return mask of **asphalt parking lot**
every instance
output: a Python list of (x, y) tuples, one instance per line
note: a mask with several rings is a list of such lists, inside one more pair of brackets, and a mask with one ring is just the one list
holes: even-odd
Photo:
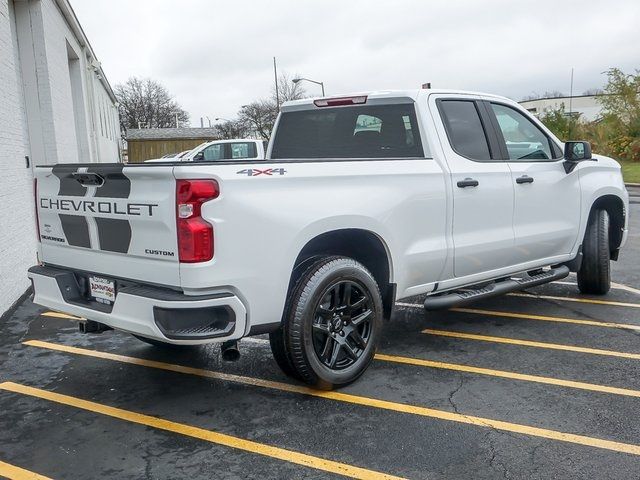
[(376, 360), (360, 381), (338, 392), (316, 392), (291, 381), (278, 370), (263, 336), (241, 343), (242, 358), (235, 364), (221, 361), (218, 345), (178, 351), (160, 351), (123, 333), (79, 334), (75, 320), (61, 317), (26, 300), (3, 326), (0, 348), (0, 474), (12, 478), (90, 479), (247, 478), (534, 478), (640, 478), (640, 215), (640, 205), (631, 205), (632, 229), (626, 249), (614, 267), (614, 287), (606, 298), (579, 296), (573, 278), (459, 309), (425, 315), (418, 298), (402, 301), (387, 329)]

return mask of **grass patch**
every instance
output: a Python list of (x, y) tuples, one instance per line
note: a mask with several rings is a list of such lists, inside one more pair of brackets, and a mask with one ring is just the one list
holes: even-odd
[(622, 167), (622, 172), (625, 183), (640, 183), (640, 162), (636, 162), (628, 161), (618, 160)]

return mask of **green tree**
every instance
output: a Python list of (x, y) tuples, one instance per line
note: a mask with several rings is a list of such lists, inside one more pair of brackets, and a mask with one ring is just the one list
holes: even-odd
[(576, 132), (577, 121), (574, 117), (570, 117), (566, 114), (564, 103), (562, 103), (559, 107), (546, 109), (540, 116), (539, 118), (561, 141), (566, 141), (575, 136)]
[(603, 90), (605, 94), (599, 97), (599, 101), (603, 108), (603, 123), (606, 127), (609, 145), (617, 156), (634, 161), (640, 161), (640, 70), (635, 70), (635, 74), (627, 74), (617, 68), (607, 70), (607, 83)]
[(564, 104), (558, 108), (546, 110), (540, 117), (541, 121), (562, 140), (585, 140), (591, 143), (594, 152), (623, 160), (640, 162), (640, 70), (636, 70), (634, 74), (626, 74), (618, 68), (612, 68), (606, 72), (607, 82), (603, 90), (599, 93), (595, 92), (602, 107), (602, 117), (594, 122), (585, 122), (580, 119), (566, 116)]

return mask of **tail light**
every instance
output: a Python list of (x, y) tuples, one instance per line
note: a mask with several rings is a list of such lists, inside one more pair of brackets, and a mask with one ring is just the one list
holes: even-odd
[(34, 179), (34, 183), (33, 187), (34, 193), (34, 203), (35, 215), (36, 229), (38, 241), (41, 241), (41, 237), (39, 224), (38, 205), (38, 196), (37, 179)]
[(180, 262), (191, 263), (207, 261), (213, 259), (214, 249), (213, 226), (202, 218), (201, 213), (202, 204), (219, 196), (219, 184), (214, 180), (197, 179), (199, 180), (176, 180), (176, 216), (179, 258)]

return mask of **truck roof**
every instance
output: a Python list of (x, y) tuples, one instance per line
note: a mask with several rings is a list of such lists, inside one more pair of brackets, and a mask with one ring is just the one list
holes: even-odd
[(392, 90), (380, 90), (356, 92), (332, 95), (321, 97), (312, 97), (284, 102), (281, 107), (282, 111), (303, 109), (313, 105), (315, 100), (367, 96), (368, 101), (369, 100), (410, 99), (414, 101), (421, 95), (442, 94), (450, 94), (469, 95), (491, 97), (512, 101), (508, 98), (482, 92), (478, 92), (453, 89), (396, 89)]

